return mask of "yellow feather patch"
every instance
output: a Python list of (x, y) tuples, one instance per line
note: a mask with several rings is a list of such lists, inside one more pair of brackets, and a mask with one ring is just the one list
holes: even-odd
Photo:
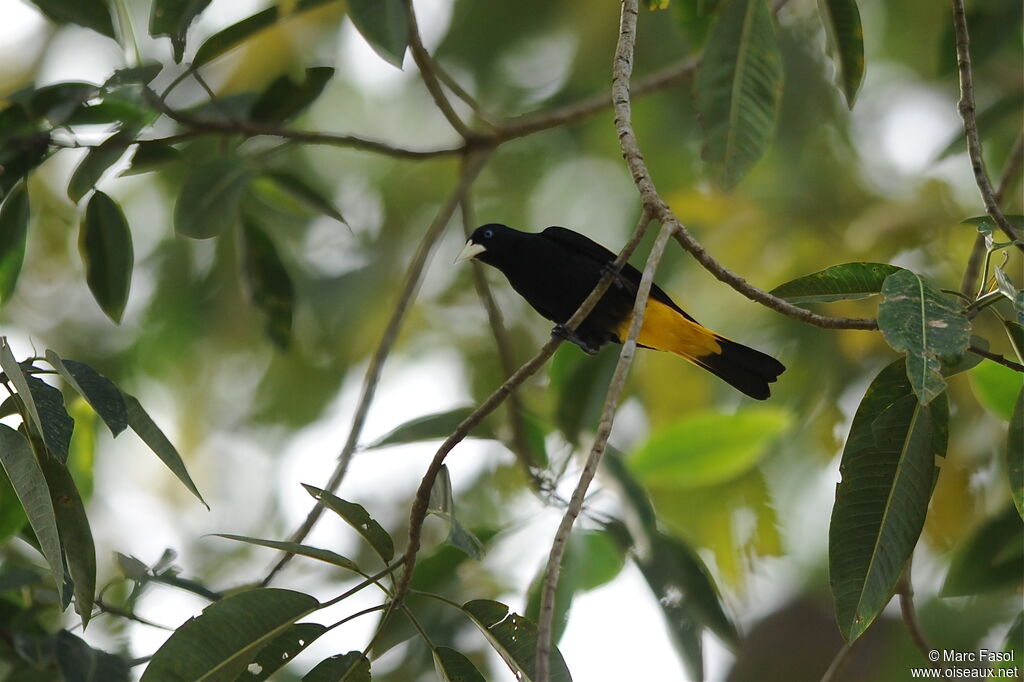
[[(662, 302), (649, 298), (638, 340), (639, 344), (658, 350), (670, 352), (689, 359), (721, 354), (722, 348), (715, 333), (689, 320), (677, 311)], [(620, 342), (624, 342), (628, 334), (632, 316), (630, 314), (616, 329)]]

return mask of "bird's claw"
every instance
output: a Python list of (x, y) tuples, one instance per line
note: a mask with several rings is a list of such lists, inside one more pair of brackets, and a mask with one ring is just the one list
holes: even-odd
[(621, 273), (621, 269), (616, 267), (613, 260), (602, 264), (600, 269), (602, 276), (606, 276), (610, 277), (612, 284), (619, 288), (625, 287), (626, 282)]
[(552, 328), (551, 335), (574, 344), (581, 348), (584, 352), (590, 355), (596, 355), (600, 349), (592, 345), (585, 341), (576, 333), (571, 331), (563, 323), (558, 323)]

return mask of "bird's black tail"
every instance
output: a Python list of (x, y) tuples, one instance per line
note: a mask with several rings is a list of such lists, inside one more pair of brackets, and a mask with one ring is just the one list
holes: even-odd
[(754, 349), (716, 335), (716, 339), (721, 347), (721, 353), (717, 353), (688, 358), (697, 365), (711, 372), (751, 398), (763, 400), (770, 396), (769, 384), (775, 382), (780, 374), (785, 370), (785, 366), (773, 357)]

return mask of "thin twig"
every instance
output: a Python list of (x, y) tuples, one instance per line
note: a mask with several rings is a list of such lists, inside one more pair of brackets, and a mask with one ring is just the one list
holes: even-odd
[(439, 80), (457, 97), (470, 107), (478, 119), (489, 127), (493, 129), (498, 127), (496, 123), (484, 112), (482, 107), (477, 100), (456, 81), (438, 61), (431, 59), (431, 63)]
[(176, 628), (163, 625), (149, 620), (138, 615), (133, 612), (108, 603), (98, 597), (95, 601), (95, 605), (100, 612), (129, 620), (146, 626), (168, 631), (172, 631)]
[(421, 74), (422, 79), (437, 106), (454, 130), (465, 140), (473, 138), (474, 134), (462, 120), (454, 110), (441, 85), (432, 59), (423, 44), (418, 28), (418, 24), (411, 0), (406, 0), (406, 13), (409, 25), (409, 47), (414, 60)]
[[(359, 399), (347, 439), (338, 457), (338, 463), (325, 489), (333, 493), (340, 486), (357, 445), (368, 413), (374, 398), (384, 363), (391, 351), (405, 318), (407, 312), (418, 290), (421, 278), (430, 254), (465, 194), (486, 163), (489, 153), (485, 151), (472, 154), (466, 159), (457, 185), (428, 228), (407, 270), (400, 294), (383, 335), (368, 365)], [(322, 514), (324, 507), (317, 503), (311, 510), (303, 523), (289, 541), (299, 544), (306, 537)], [(266, 586), (294, 555), (286, 553), (270, 570), (262, 582)]]
[(913, 589), (911, 581), (912, 560), (909, 559), (897, 584), (896, 592), (898, 596), (902, 619), (912, 639), (925, 658), (931, 662), (933, 667), (944, 670), (944, 665), (941, 661), (937, 662), (931, 661), (930, 654), (935, 650), (923, 632), (917, 617), (913, 602)]
[(977, 124), (968, 29), (963, 0), (952, 0), (953, 10), (953, 20), (961, 96), (957, 106), (963, 121), (966, 140), (973, 173), (987, 213), (1010, 240), (1017, 242), (1016, 247), (1024, 252), (1024, 244), (1019, 241), (1023, 238), (1008, 221), (1000, 208), (985, 168), (981, 142)]
[[(447, 455), (475, 427), (506, 400), (510, 393), (541, 368), (564, 340), (559, 336), (552, 335), (533, 358), (524, 364), (470, 414), (442, 444), (436, 452), (417, 489), (410, 514), (408, 543), (405, 552), (406, 568), (395, 591), (395, 602), (400, 603), (409, 589), (421, 540), (422, 527), (427, 511), (431, 490)], [(631, 237), (608, 270), (601, 277), (594, 289), (575, 312), (563, 326), (570, 331), (575, 330), (592, 310), (611, 284), (614, 272), (621, 268), (638, 245), (649, 222), (649, 218), (645, 211)]]
[(858, 639), (851, 642), (845, 642), (836, 654), (826, 671), (821, 678), (819, 682), (834, 682), (840, 672), (848, 661), (851, 653), (856, 645), (862, 639)]
[(535, 669), (537, 682), (549, 682), (555, 600), (561, 564), (574, 522), (582, 511), (587, 492), (605, 452), (620, 398), (633, 361), (654, 275), (675, 227), (670, 223), (663, 223), (645, 265), (634, 303), (630, 327), (606, 395), (596, 435), (577, 484), (553, 540), (544, 575), (539, 614)]
[[(997, 204), (1001, 206), (1008, 193), (1019, 177), (1024, 163), (1024, 131), (1018, 136), (1004, 165), (998, 186), (995, 191), (994, 198)], [(986, 243), (985, 236), (979, 233), (976, 238), (964, 272), (960, 291), (967, 297), (974, 296), (978, 289), (977, 281), (986, 255)]]
[(1004, 366), (1020, 373), (1024, 373), (1024, 365), (1018, 363), (1008, 359), (1001, 355), (997, 354), (976, 346), (972, 344), (968, 347), (968, 351)]

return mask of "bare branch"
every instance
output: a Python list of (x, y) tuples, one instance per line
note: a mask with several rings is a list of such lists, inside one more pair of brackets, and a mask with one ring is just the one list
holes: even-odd
[(985, 168), (981, 142), (977, 124), (968, 30), (963, 0), (952, 0), (954, 28), (961, 96), (957, 106), (964, 124), (964, 131), (973, 172), (987, 213), (1010, 240), (1017, 241), (1017, 248), (1024, 251), (1024, 244), (1019, 241), (1023, 238), (1008, 221), (1000, 208)]
[(837, 679), (840, 672), (845, 666), (855, 646), (862, 639), (858, 639), (851, 642), (845, 642), (836, 654), (826, 671), (821, 678), (819, 682), (833, 682)]
[[(395, 591), (394, 603), (400, 603), (409, 589), (421, 540), (422, 527), (426, 515), (431, 490), (447, 455), (460, 442), (488, 415), (503, 403), (514, 389), (539, 370), (550, 358), (562, 342), (562, 337), (552, 335), (533, 358), (524, 364), (470, 414), (442, 444), (436, 452), (417, 489), (410, 514), (408, 542), (405, 553), (406, 568)], [(645, 211), (632, 235), (607, 272), (603, 273), (597, 285), (563, 327), (570, 331), (575, 330), (592, 310), (611, 284), (613, 277), (612, 271), (620, 269), (626, 262), (639, 243), (650, 219)]]
[(423, 44), (419, 33), (417, 21), (411, 0), (406, 0), (406, 12), (409, 24), (409, 47), (414, 60), (419, 69), (423, 80), (435, 103), (450, 124), (463, 139), (468, 140), (476, 136), (461, 119), (455, 111), (443, 90), (433, 61)]
[[(347, 439), (338, 457), (338, 463), (325, 489), (333, 493), (340, 486), (357, 445), (370, 407), (373, 401), (383, 366), (394, 344), (405, 318), (406, 313), (417, 293), (423, 272), (431, 252), (472, 183), (479, 174), (489, 157), (489, 151), (470, 155), (465, 161), (457, 185), (428, 228), (407, 270), (400, 294), (383, 335), (368, 365), (360, 396)], [(324, 507), (317, 503), (311, 510), (303, 523), (290, 538), (291, 542), (300, 543), (309, 533), (322, 514)], [(286, 553), (269, 571), (262, 584), (266, 586), (294, 555)]]
[(996, 354), (972, 344), (968, 347), (968, 351), (1016, 371), (1024, 374), (1024, 365), (1018, 363), (1008, 359), (1001, 355)]
[(897, 585), (896, 590), (899, 600), (902, 619), (913, 641), (926, 659), (932, 662), (933, 667), (940, 669), (946, 669), (941, 661), (936, 663), (930, 659), (929, 654), (935, 650), (923, 632), (917, 617), (913, 602), (913, 589), (910, 576), (912, 567), (912, 560), (908, 560), (903, 573)]
[(654, 275), (675, 227), (670, 223), (663, 223), (661, 229), (645, 265), (634, 303), (630, 327), (608, 389), (594, 442), (588, 455), (576, 487), (554, 537), (547, 563), (541, 596), (535, 669), (537, 682), (549, 682), (552, 631), (556, 593), (562, 560), (574, 522), (581, 512), (587, 492), (605, 452), (619, 402), (634, 356)]

